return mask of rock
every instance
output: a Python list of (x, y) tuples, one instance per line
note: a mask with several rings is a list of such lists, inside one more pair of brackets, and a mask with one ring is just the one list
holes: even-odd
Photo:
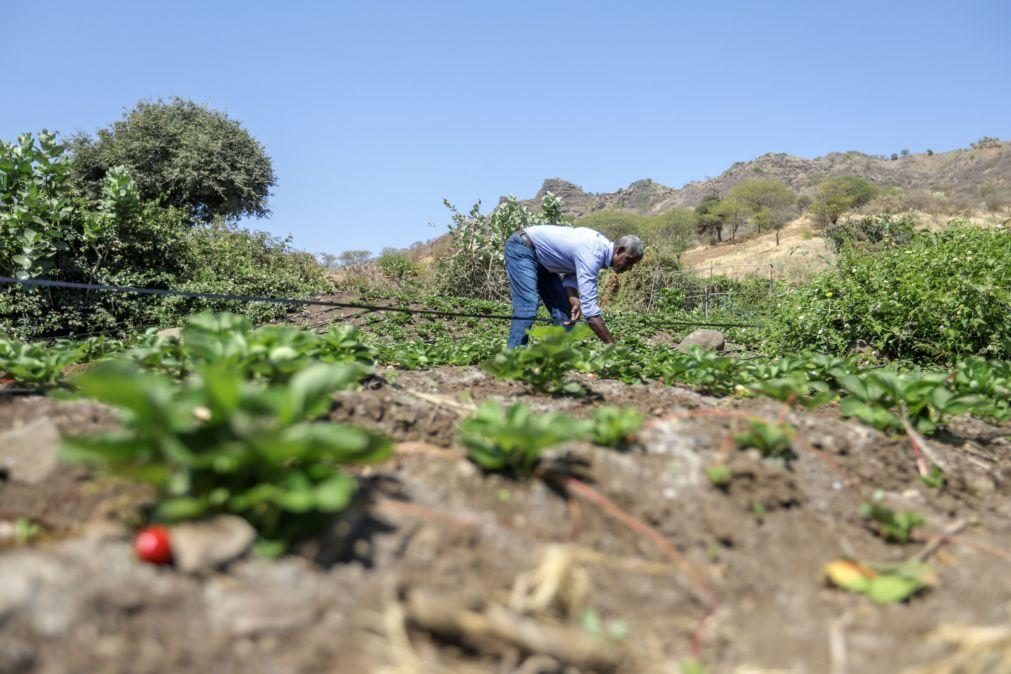
[(182, 327), (173, 327), (158, 331), (156, 334), (157, 337), (164, 338), (171, 338), (182, 339)]
[(720, 332), (715, 330), (701, 329), (693, 332), (687, 336), (676, 347), (678, 351), (687, 352), (689, 347), (696, 346), (715, 351), (723, 351), (725, 344), (725, 336)]
[(0, 470), (6, 473), (10, 480), (27, 484), (36, 484), (42, 481), (54, 470), (58, 463), (57, 454), (60, 441), (60, 434), (54, 422), (49, 417), (42, 417), (22, 426), (0, 434)]
[(210, 622), (215, 628), (226, 632), (234, 637), (247, 637), (289, 631), (315, 623), (321, 607), (322, 577), (311, 568), (306, 560), (290, 557), (279, 560), (252, 559), (238, 564), (231, 576), (215, 576), (204, 586), (204, 601)]
[(188, 573), (205, 572), (222, 566), (244, 554), (255, 541), (257, 531), (242, 518), (230, 515), (220, 515), (208, 520), (179, 524), (172, 527), (170, 531), (171, 544), (176, 568)]

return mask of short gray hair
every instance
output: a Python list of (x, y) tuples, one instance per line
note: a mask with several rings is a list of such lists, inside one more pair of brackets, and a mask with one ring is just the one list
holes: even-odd
[(623, 248), (633, 257), (638, 259), (643, 257), (644, 251), (644, 247), (643, 243), (639, 237), (635, 235), (624, 235), (614, 241), (615, 248)]

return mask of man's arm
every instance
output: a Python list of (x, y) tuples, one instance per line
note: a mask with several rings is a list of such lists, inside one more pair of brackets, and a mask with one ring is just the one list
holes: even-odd
[(587, 323), (595, 333), (604, 343), (609, 344), (614, 343), (614, 339), (607, 327), (603, 319), (602, 315), (597, 315), (592, 317), (587, 318)]
[(605, 324), (599, 307), (597, 303), (598, 279), (602, 261), (590, 250), (581, 255), (577, 255), (575, 262), (575, 275), (578, 287), (578, 304), (581, 314), (586, 317), (587, 323), (597, 336), (605, 343), (609, 344), (613, 343), (614, 339)]

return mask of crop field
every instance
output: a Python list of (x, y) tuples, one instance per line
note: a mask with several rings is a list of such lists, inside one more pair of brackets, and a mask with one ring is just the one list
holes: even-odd
[[(310, 307), (259, 328), (235, 313), (201, 313), (186, 319), (179, 331), (49, 342), (0, 341), (0, 439), (4, 445), (0, 508), (0, 671), (387, 672), (672, 672), (938, 673), (1010, 671), (1011, 542), (1011, 364), (973, 355), (929, 367), (804, 352), (768, 355), (740, 346), (721, 352), (674, 348), (691, 329), (660, 314), (620, 315), (609, 321), (623, 341), (603, 346), (583, 329), (535, 328), (530, 348), (506, 351), (506, 321)], [(404, 294), (366, 299), (399, 308), (508, 314), (501, 304)], [(149, 525), (151, 548), (135, 552), (134, 532)], [(749, 344), (748, 328), (730, 328), (731, 344)]]

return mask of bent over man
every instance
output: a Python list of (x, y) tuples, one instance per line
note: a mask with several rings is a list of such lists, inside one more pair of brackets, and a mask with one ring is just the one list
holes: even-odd
[(643, 242), (636, 236), (626, 235), (613, 242), (590, 228), (547, 225), (538, 225), (519, 230), (508, 239), (505, 246), (505, 264), (511, 287), (513, 315), (523, 317), (523, 320), (513, 319), (507, 347), (513, 348), (527, 343), (527, 333), (537, 312), (539, 298), (545, 303), (555, 324), (571, 325), (583, 316), (599, 338), (607, 344), (614, 341), (602, 317), (598, 302), (598, 276), (601, 269), (609, 267), (620, 274), (641, 261), (643, 254)]

